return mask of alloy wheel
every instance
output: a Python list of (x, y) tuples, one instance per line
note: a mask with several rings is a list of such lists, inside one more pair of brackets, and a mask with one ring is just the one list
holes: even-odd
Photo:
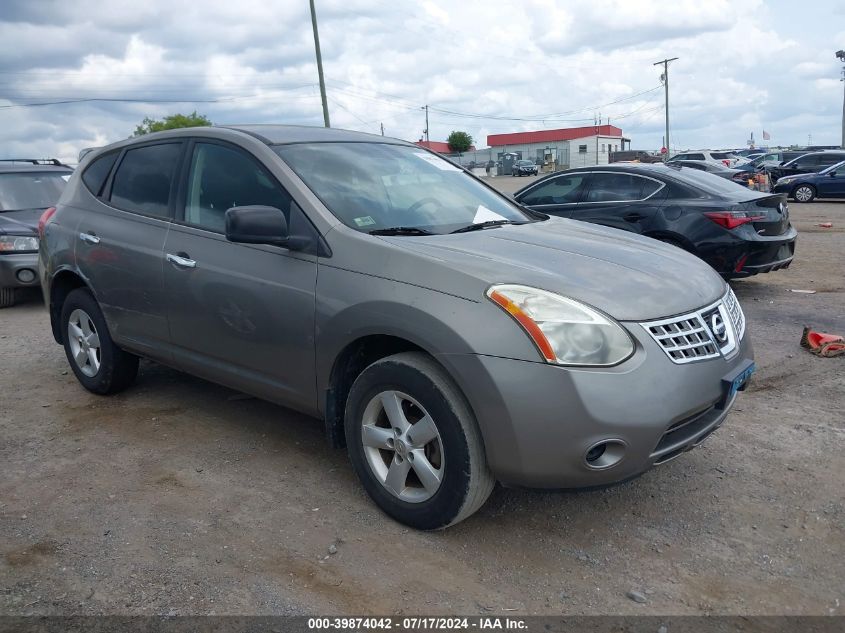
[(404, 502), (419, 503), (429, 500), (439, 489), (443, 478), (445, 465), (442, 442), (435, 422), (422, 405), (412, 397), (399, 391), (390, 390), (379, 393), (373, 397), (365, 408), (362, 421), (361, 435), (365, 458), (373, 474), (390, 493)]
[(93, 377), (98, 373), (101, 362), (101, 351), (99, 337), (94, 324), (89, 315), (81, 309), (76, 309), (71, 312), (68, 322), (67, 334), (71, 352), (74, 361), (81, 372), (88, 377)]
[(813, 198), (813, 190), (806, 186), (802, 186), (797, 188), (794, 195), (796, 200), (800, 202), (807, 202)]

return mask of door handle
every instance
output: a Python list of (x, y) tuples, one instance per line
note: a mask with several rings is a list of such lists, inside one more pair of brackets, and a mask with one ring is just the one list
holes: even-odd
[(623, 217), (624, 220), (628, 222), (637, 222), (645, 218), (643, 217), (646, 217), (642, 215), (637, 213), (632, 213), (624, 216)]
[(79, 234), (79, 238), (83, 241), (90, 244), (96, 244), (100, 243), (100, 238), (94, 234), (83, 232)]
[(171, 254), (166, 254), (166, 260), (179, 267), (186, 268), (192, 268), (196, 267), (196, 261), (188, 258), (177, 255)]

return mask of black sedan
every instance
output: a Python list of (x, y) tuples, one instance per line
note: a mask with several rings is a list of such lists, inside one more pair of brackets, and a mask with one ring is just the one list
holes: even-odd
[(779, 179), (775, 187), (775, 192), (784, 194), (800, 202), (810, 202), (816, 198), (845, 198), (845, 160), (817, 173), (809, 173), (786, 176)]
[(624, 164), (581, 168), (553, 174), (534, 182), (513, 195), (518, 202), (540, 212), (590, 222), (634, 232), (676, 245), (700, 257), (726, 278), (738, 278), (788, 267), (793, 260), (797, 231), (790, 225), (786, 195), (752, 191), (720, 177), (690, 168), (655, 164)]
[(514, 176), (531, 175), (538, 175), (538, 166), (530, 160), (518, 160), (513, 164), (512, 173)]

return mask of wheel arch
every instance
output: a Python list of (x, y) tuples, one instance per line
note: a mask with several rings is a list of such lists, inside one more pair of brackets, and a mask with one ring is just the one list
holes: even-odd
[(60, 323), (63, 304), (68, 295), (74, 290), (78, 288), (86, 288), (90, 290), (90, 286), (86, 282), (77, 272), (69, 269), (63, 269), (56, 273), (53, 277), (50, 284), (49, 311), (52, 331), (55, 341), (59, 344), (63, 344), (62, 328)]

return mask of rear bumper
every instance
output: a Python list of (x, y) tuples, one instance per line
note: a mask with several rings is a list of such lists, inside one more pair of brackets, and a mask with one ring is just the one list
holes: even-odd
[(0, 255), (0, 287), (8, 288), (27, 287), (34, 287), (39, 285), (38, 264), (38, 253), (9, 253)]
[(738, 232), (729, 239), (723, 239), (699, 245), (698, 255), (713, 267), (718, 273), (727, 278), (742, 278), (773, 271), (789, 267), (794, 256), (797, 240), (797, 232), (792, 226), (784, 235), (774, 236), (758, 236), (751, 227), (742, 227), (742, 232)]

